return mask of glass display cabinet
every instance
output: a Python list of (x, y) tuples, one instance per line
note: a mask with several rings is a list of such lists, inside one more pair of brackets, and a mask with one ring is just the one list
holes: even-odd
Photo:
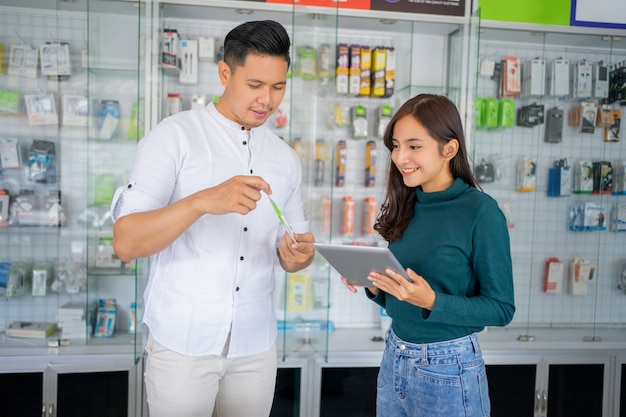
[[(511, 235), (517, 310), (511, 327), (519, 328), (521, 338), (557, 340), (566, 335), (577, 341), (624, 341), (625, 312), (623, 275), (626, 258), (621, 209), (625, 201), (621, 174), (626, 153), (620, 131), (624, 89), (618, 81), (626, 55), (626, 47), (615, 33), (577, 29), (573, 32), (553, 31), (538, 27), (523, 29), (504, 29), (483, 21), (481, 25), (477, 68), (472, 145), (475, 171), (485, 191), (498, 200), (507, 216)], [(576, 332), (555, 332), (553, 328), (576, 329)], [(511, 91), (507, 92), (502, 83), (508, 83)]]
[[(526, 410), (536, 416), (571, 415), (620, 415), (619, 394), (624, 387), (612, 377), (619, 368), (613, 363), (626, 342), (626, 308), (623, 276), (626, 253), (622, 223), (625, 200), (622, 175), (626, 153), (621, 131), (624, 100), (623, 74), (626, 49), (623, 39), (625, 31), (616, 29), (559, 27), (482, 21), (476, 38), (475, 93), (470, 103), (472, 152), (475, 173), (483, 189), (497, 200), (507, 217), (511, 239), (516, 303), (516, 312), (512, 323), (504, 328), (489, 328), (479, 336), (486, 353), (495, 415), (510, 415), (509, 410)], [(584, 394), (567, 385), (573, 380), (596, 380)], [(514, 379), (515, 396), (499, 391)]]
[[(79, 385), (82, 377), (97, 379), (112, 371), (112, 381), (122, 381), (122, 401), (109, 397), (110, 405), (124, 415), (135, 415), (135, 364), (142, 352), (142, 332), (135, 318), (140, 316), (144, 266), (140, 263), (123, 264), (112, 251), (109, 207), (115, 187), (123, 184), (137, 140), (144, 128), (144, 61), (142, 43), (146, 37), (145, 3), (141, 2), (96, 0), (60, 1), (43, 3), (32, 1), (5, 1), (0, 7), (0, 277), (0, 356), (2, 387), (23, 387), (19, 379), (32, 374), (39, 392), (24, 401), (42, 414), (42, 405), (47, 415), (69, 415), (73, 398), (66, 391), (67, 387)], [(2, 406), (21, 407), (19, 402)]]

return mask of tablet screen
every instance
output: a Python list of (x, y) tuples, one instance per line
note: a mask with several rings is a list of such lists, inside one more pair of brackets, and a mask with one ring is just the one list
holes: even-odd
[(367, 277), (371, 271), (384, 273), (385, 269), (390, 268), (402, 275), (408, 280), (410, 280), (404, 268), (387, 247), (362, 246), (331, 244), (313, 243), (316, 249), (330, 264), (340, 275), (344, 277), (353, 285), (366, 286), (373, 286)]

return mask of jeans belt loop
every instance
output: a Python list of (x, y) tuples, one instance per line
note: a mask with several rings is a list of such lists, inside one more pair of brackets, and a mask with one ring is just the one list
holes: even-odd
[(481, 353), (480, 348), (478, 341), (477, 335), (476, 334), (472, 334), (471, 333), (470, 338), (475, 354), (478, 355)]

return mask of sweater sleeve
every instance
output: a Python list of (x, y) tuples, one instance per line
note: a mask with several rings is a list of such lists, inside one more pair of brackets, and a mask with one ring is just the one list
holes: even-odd
[(376, 295), (374, 294), (365, 287), (364, 290), (366, 296), (377, 304), (384, 308), (386, 308), (386, 293), (383, 291), (378, 291)]
[(474, 294), (469, 296), (453, 295), (440, 292), (436, 292), (436, 300), (432, 311), (423, 310), (423, 319), (444, 324), (479, 327), (488, 326), (505, 326), (512, 320), (515, 309), (513, 284), (512, 265), (509, 234), (504, 216), (494, 200), (490, 200), (489, 204), (484, 204), (479, 211), (475, 219), (472, 230), (472, 258), (473, 272), (477, 282)]

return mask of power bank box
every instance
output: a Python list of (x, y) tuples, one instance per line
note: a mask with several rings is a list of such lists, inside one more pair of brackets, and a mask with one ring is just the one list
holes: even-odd
[(554, 96), (569, 96), (570, 92), (570, 75), (569, 60), (567, 59), (558, 58), (551, 62), (548, 74), (549, 95)]
[(544, 59), (540, 59), (536, 58), (525, 62), (522, 68), (523, 90), (523, 94), (526, 96), (541, 96), (545, 95), (546, 79), (546, 64)]
[(605, 67), (602, 62), (599, 62), (594, 65), (594, 72), (593, 85), (594, 97), (599, 98), (607, 98), (609, 90), (609, 69), (606, 65)]

